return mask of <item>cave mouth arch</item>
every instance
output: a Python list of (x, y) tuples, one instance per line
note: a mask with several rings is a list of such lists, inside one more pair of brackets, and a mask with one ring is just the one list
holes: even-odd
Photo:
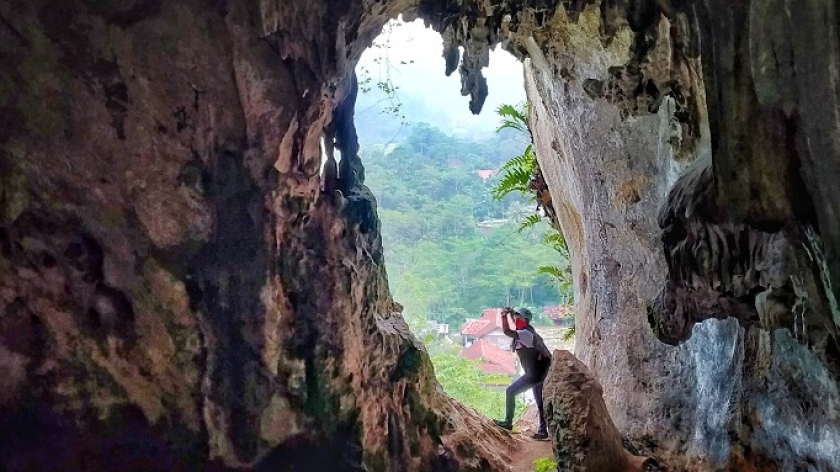
[[(733, 64), (718, 64), (714, 61), (731, 61), (737, 54), (729, 54), (737, 47), (731, 43), (730, 22), (720, 29), (718, 23), (711, 21), (712, 17), (739, 14), (737, 23), (748, 16), (740, 5), (729, 9), (721, 7), (720, 11), (709, 11), (708, 7), (695, 9), (673, 8), (669, 5), (640, 2), (628, 11), (604, 11), (600, 16), (584, 6), (585, 1), (562, 5), (569, 10), (566, 18), (574, 22), (581, 20), (579, 29), (574, 31), (595, 40), (585, 45), (570, 43), (574, 52), (543, 47), (552, 40), (538, 34), (527, 35), (511, 47), (538, 64), (534, 82), (549, 99), (537, 113), (541, 120), (557, 129), (577, 131), (576, 137), (581, 138), (591, 149), (607, 155), (629, 155), (626, 151), (609, 143), (609, 138), (642, 149), (656, 159), (627, 160), (629, 179), (616, 185), (617, 195), (609, 195), (610, 200), (627, 209), (626, 215), (633, 217), (635, 221), (625, 221), (626, 225), (618, 225), (611, 221), (607, 222), (604, 213), (611, 213), (605, 203), (601, 209), (597, 204), (604, 194), (577, 179), (566, 194), (560, 189), (561, 201), (571, 206), (577, 205), (577, 210), (567, 207), (558, 211), (566, 214), (566, 221), (572, 225), (585, 226), (590, 224), (583, 216), (581, 201), (595, 202), (594, 208), (586, 208), (599, 212), (596, 219), (604, 223), (600, 228), (586, 228), (605, 242), (620, 236), (629, 236), (634, 243), (641, 242), (654, 270), (639, 269), (637, 265), (623, 261), (620, 254), (612, 254), (604, 248), (595, 249), (584, 247), (592, 241), (580, 239), (576, 242), (582, 262), (578, 267), (577, 280), (586, 281), (586, 287), (581, 287), (590, 295), (582, 302), (584, 311), (592, 310), (592, 317), (586, 321), (587, 335), (598, 341), (602, 340), (601, 312), (595, 317), (595, 310), (606, 311), (608, 323), (628, 312), (647, 314), (648, 323), (638, 323), (639, 329), (633, 331), (634, 342), (648, 352), (639, 356), (645, 356), (652, 352), (664, 353), (669, 348), (656, 344), (661, 339), (684, 347), (678, 356), (683, 356), (698, 346), (687, 343), (694, 323), (710, 317), (733, 317), (748, 327), (755, 317), (756, 308), (752, 306), (754, 292), (749, 286), (745, 293), (750, 294), (744, 305), (744, 317), (737, 309), (732, 312), (717, 306), (702, 306), (702, 300), (679, 300), (681, 288), (691, 291), (679, 277), (687, 276), (690, 285), (692, 277), (698, 276), (714, 286), (722, 274), (729, 284), (733, 280), (727, 272), (729, 268), (722, 269), (723, 273), (690, 274), (693, 256), (680, 241), (666, 242), (665, 257), (683, 257), (678, 264), (662, 261), (662, 247), (652, 237), (674, 221), (664, 220), (653, 222), (650, 216), (659, 212), (662, 203), (674, 204), (678, 211), (677, 219), (688, 219), (699, 216), (685, 211), (683, 204), (694, 205), (693, 197), (703, 199), (706, 195), (696, 195), (679, 185), (672, 189), (676, 179), (696, 157), (710, 156), (714, 150), (717, 166), (715, 172), (717, 190), (721, 190), (720, 200), (731, 206), (724, 211), (717, 207), (701, 208), (704, 212), (698, 219), (707, 218), (712, 221), (702, 221), (704, 225), (730, 224), (726, 218), (749, 219), (759, 233), (761, 224), (751, 220), (755, 214), (762, 214), (774, 223), (772, 227), (777, 229), (781, 227), (775, 219), (785, 213), (784, 218), (803, 218), (811, 222), (795, 239), (808, 234), (816, 218), (825, 220), (825, 216), (809, 214), (794, 216), (795, 209), (787, 215), (784, 208), (759, 203), (763, 198), (756, 192), (760, 187), (769, 195), (796, 192), (793, 188), (801, 186), (770, 179), (746, 185), (752, 178), (736, 171), (748, 167), (761, 159), (736, 155), (733, 140), (739, 126), (747, 128), (765, 138), (770, 147), (776, 145), (784, 151), (770, 153), (770, 160), (784, 166), (786, 161), (781, 155), (791, 152), (790, 148), (779, 141), (780, 137), (767, 132), (766, 127), (796, 133), (791, 124), (772, 123), (770, 118), (737, 125), (725, 121), (728, 112), (726, 105), (735, 106), (739, 92), (752, 97), (754, 90), (728, 90), (728, 85), (719, 82), (721, 74), (730, 72)], [(590, 129), (606, 135), (604, 142), (597, 143), (585, 136), (584, 127), (552, 114), (552, 107), (585, 108), (581, 100), (592, 100), (598, 113), (608, 117), (606, 126), (596, 120), (587, 120)], [(598, 347), (600, 342), (596, 342), (583, 354), (593, 365), (612, 366), (620, 370), (649, 369), (651, 373), (664, 372), (668, 375), (677, 370), (648, 360), (645, 367), (629, 366), (626, 359), (620, 359)], [(835, 324), (822, 313), (810, 320), (818, 330), (806, 343), (816, 348), (812, 354), (829, 356), (817, 362), (836, 371), (835, 346), (823, 336), (822, 329), (837, 330)], [(561, 156), (571, 150), (580, 151), (582, 147), (572, 145), (563, 136), (543, 148), (558, 152), (567, 173), (583, 175), (592, 182), (606, 182), (605, 175), (585, 166), (576, 166), (574, 160), (582, 156)], [(603, 294), (605, 288), (620, 286), (616, 280), (625, 271), (634, 269), (655, 282), (641, 285), (638, 291), (642, 294), (635, 301), (614, 293)], [(463, 29), (447, 30), (441, 16), (429, 15), (448, 38), (450, 46), (457, 43), (473, 45), (469, 36), (472, 31), (487, 34), (486, 23), (466, 21)], [(830, 286), (815, 280), (809, 291), (815, 298), (824, 302), (823, 296), (833, 300)], [(576, 53), (584, 54), (591, 59), (593, 48), (606, 51), (605, 56), (592, 61), (584, 61), (584, 67), (568, 59)], [(455, 47), (444, 47), (448, 71), (454, 71), (460, 61)], [(788, 316), (761, 326), (761, 329), (772, 331), (780, 325), (791, 332), (794, 328)], [(632, 427), (634, 421), (639, 424), (642, 413), (623, 413), (619, 421)], [(512, 18), (500, 15), (499, 21), (488, 20), (490, 33), (481, 40), (499, 33), (495, 27)], [(465, 83), (468, 90), (481, 94), (481, 83), (468, 74)], [(480, 71), (481, 53), (470, 54), (466, 64)], [(659, 301), (653, 288), (661, 280), (668, 281)], [(545, 26), (546, 12), (534, 12), (532, 17), (541, 26)], [(735, 366), (741, 362), (757, 362), (757, 359), (736, 359), (725, 360)], [(621, 381), (615, 381), (611, 387), (617, 391), (629, 388)], [(479, 51), (488, 44), (498, 42), (497, 36), (490, 41), (477, 41)], [(741, 292), (741, 287), (737, 287), (731, 291), (724, 290), (724, 299)], [(757, 113), (767, 103), (754, 104), (747, 107)], [(750, 78), (741, 83), (742, 88), (754, 87), (752, 80), (760, 80)], [(645, 381), (628, 389), (642, 391), (647, 388)], [(561, 43), (569, 38), (567, 30), (559, 34)], [(806, 329), (803, 316), (801, 332), (815, 333), (811, 328)], [(742, 256), (745, 251), (732, 247), (723, 252), (731, 250)], [(698, 61), (701, 53), (709, 60), (703, 64)], [(584, 93), (577, 90), (570, 92), (570, 84), (578, 86)], [(711, 289), (707, 295), (717, 297), (716, 289)], [(764, 170), (756, 168), (755, 176), (763, 175)], [(749, 336), (764, 336), (760, 332), (752, 331)], [(740, 57), (737, 61), (748, 62), (750, 57)], [(601, 158), (600, 164), (616, 165)], [(658, 118), (665, 126), (658, 126), (653, 123)], [(555, 174), (548, 179), (557, 179), (559, 169), (555, 169)], [(599, 269), (593, 272), (589, 268), (590, 263)], [(800, 184), (799, 178), (791, 178), (794, 184)], [(458, 41), (451, 41), (453, 34), (458, 35)], [(570, 217), (568, 213), (576, 213), (580, 218)], [(694, 361), (682, 359), (686, 366)], [(762, 150), (754, 148), (755, 154), (761, 154)], [(793, 223), (793, 232), (800, 232), (795, 228), (797, 223)], [(723, 303), (731, 308), (731, 300)], [(684, 412), (684, 417), (690, 417), (692, 413)], [(591, 50), (584, 50), (599, 41)], [(625, 216), (614, 215), (617, 221)], [(789, 301), (789, 294), (784, 294), (783, 298)], [(707, 187), (699, 193), (710, 192)], [(449, 12), (457, 18), (458, 12)], [(743, 150), (747, 156), (752, 153), (747, 150)], [(724, 168), (731, 172), (723, 175)], [(654, 189), (658, 196), (650, 195)], [(738, 73), (750, 74), (741, 69)], [(825, 312), (825, 306), (817, 311)], [(625, 231), (628, 226), (634, 231)], [(729, 147), (724, 144), (729, 139)], [(681, 185), (686, 186), (686, 178)], [(737, 270), (747, 270), (742, 266)], [(766, 287), (758, 283), (757, 287)], [(657, 204), (650, 204), (654, 199)]]
[[(356, 68), (360, 90), (357, 97), (354, 118), (360, 157), (365, 169), (365, 184), (376, 197), (390, 290), (413, 332), (426, 343), (444, 389), (491, 417), (503, 417), (503, 388), (522, 372), (495, 318), (480, 340), (459, 332), (469, 320), (484, 324), (501, 306), (529, 306), (536, 315), (535, 324), (545, 328), (544, 336), (566, 349), (570, 345), (560, 340), (568, 327), (558, 327), (561, 302), (573, 298), (567, 289), (564, 299), (552, 277), (539, 271), (540, 267), (565, 267), (565, 259), (542, 241), (550, 230), (544, 221), (518, 231), (523, 219), (535, 214), (535, 203), (516, 192), (498, 202), (490, 194), (504, 174), (501, 170), (507, 161), (521, 154), (531, 144), (525, 120), (514, 122), (520, 129), (497, 130), (504, 117), (496, 113), (505, 104), (525, 112), (523, 63), (500, 48), (489, 52), (489, 66), (484, 69), (490, 93), (480, 114), (469, 111), (469, 98), (463, 98), (459, 74), (444, 75), (445, 62), (440, 56), (442, 37), (416, 20), (410, 23), (390, 22)], [(481, 370), (470, 393), (452, 389), (452, 362), (466, 363), (467, 358), (476, 362)], [(491, 413), (488, 406), (491, 395), (495, 404)]]

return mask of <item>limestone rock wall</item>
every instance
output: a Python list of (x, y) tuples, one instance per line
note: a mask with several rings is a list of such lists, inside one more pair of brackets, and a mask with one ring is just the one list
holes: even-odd
[[(628, 36), (619, 37), (605, 50), (598, 39), (599, 16), (597, 10), (588, 10), (573, 23), (562, 11), (555, 19), (553, 48), (545, 54), (533, 44), (527, 65), (526, 88), (532, 104), (531, 124), (539, 161), (550, 190), (572, 257), (576, 299), (576, 355), (583, 359), (603, 385), (610, 412), (620, 429), (634, 438), (658, 443), (661, 448), (679, 453), (688, 452), (679, 444), (702, 417), (702, 411), (695, 416), (690, 406), (697, 399), (693, 379), (697, 376), (690, 357), (657, 341), (647, 325), (645, 307), (656, 294), (666, 271), (658, 240), (658, 228), (649, 216), (656, 213), (685, 162), (675, 160), (668, 140), (673, 136), (667, 106), (658, 114), (624, 120), (618, 107), (588, 97), (582, 86), (584, 79), (601, 77), (610, 66), (627, 61)], [(708, 451), (696, 450), (703, 457)]]
[[(709, 6), (712, 21), (689, 9), (659, 12), (656, 20), (616, 22), (617, 15), (643, 11), (645, 2), (618, 3), (617, 9), (588, 7), (561, 12), (522, 43), (530, 56), (526, 74), (537, 154), (573, 257), (577, 321), (576, 354), (584, 360), (603, 384), (608, 407), (619, 428), (636, 444), (665, 456), (676, 467), (700, 470), (732, 469), (793, 470), (806, 464), (819, 470), (838, 469), (838, 403), (831, 290), (819, 280), (821, 244), (804, 236), (815, 234), (797, 223), (773, 223), (775, 218), (754, 208), (803, 205), (803, 189), (782, 191), (797, 165), (762, 161), (759, 151), (723, 154), (719, 140), (722, 126), (715, 114), (729, 115), (744, 99), (727, 89), (731, 82), (708, 82), (712, 62), (730, 55), (707, 52), (702, 58), (694, 36), (709, 43), (709, 32), (697, 22), (720, 21), (730, 12), (728, 5)], [(729, 117), (725, 125), (751, 127), (757, 139), (738, 141), (766, 149), (769, 137), (780, 128), (756, 130), (767, 123)], [(752, 205), (751, 213), (718, 211), (730, 205), (710, 194), (723, 187), (737, 196), (739, 208)], [(712, 179), (712, 161), (716, 172), (733, 165), (737, 176), (753, 179), (752, 187)], [(707, 110), (704, 89), (733, 98), (721, 108), (716, 95)], [(764, 3), (751, 6), (752, 25), (763, 20)], [(829, 150), (819, 152), (824, 166), (837, 158)], [(828, 65), (835, 61), (830, 40), (826, 40)], [(693, 323), (709, 318), (736, 318), (722, 322)], [(809, 112), (829, 118), (831, 113), (820, 107)], [(822, 85), (830, 104), (833, 86)], [(671, 91), (657, 96), (665, 82)], [(681, 232), (672, 221), (686, 221)], [(768, 176), (771, 168), (788, 170)], [(659, 340), (680, 346), (666, 348)], [(662, 212), (658, 225), (651, 217)], [(831, 75), (825, 68), (819, 80)], [(731, 164), (751, 159), (753, 164)], [(753, 37), (757, 50), (762, 39)]]
[(566, 472), (655, 472), (662, 470), (656, 460), (633, 455), (624, 448), (621, 434), (612, 422), (603, 399), (603, 389), (585, 365), (569, 351), (555, 350), (550, 371), (544, 386), (545, 414), (559, 471)]

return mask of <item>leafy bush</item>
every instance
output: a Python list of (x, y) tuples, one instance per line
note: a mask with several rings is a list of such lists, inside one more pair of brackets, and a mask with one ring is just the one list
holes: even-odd
[(556, 471), (557, 464), (552, 456), (547, 456), (536, 459), (533, 463), (534, 468), (534, 472), (552, 472)]

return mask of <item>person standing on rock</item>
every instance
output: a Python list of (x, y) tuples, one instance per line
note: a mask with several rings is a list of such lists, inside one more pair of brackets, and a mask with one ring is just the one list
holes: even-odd
[[(517, 354), (525, 374), (512, 383), (506, 390), (506, 414), (504, 420), (493, 420), (496, 425), (508, 430), (512, 430), (512, 422), (515, 410), (515, 396), (532, 388), (539, 415), (539, 429), (531, 438), (543, 440), (548, 438), (546, 422), (544, 414), (542, 392), (543, 382), (549, 370), (551, 362), (551, 354), (541, 338), (536, 332), (531, 324), (532, 314), (527, 308), (516, 308), (504, 307), (502, 311), (502, 329), (505, 335), (512, 338), (512, 348)], [(511, 321), (515, 329), (510, 328)]]

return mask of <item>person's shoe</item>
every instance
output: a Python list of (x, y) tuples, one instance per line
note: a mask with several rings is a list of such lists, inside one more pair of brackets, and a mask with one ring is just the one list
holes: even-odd
[(537, 432), (531, 436), (532, 439), (537, 440), (547, 440), (549, 437), (547, 433), (548, 432)]
[(509, 431), (512, 430), (512, 424), (510, 421), (493, 419), (493, 422), (498, 426)]

